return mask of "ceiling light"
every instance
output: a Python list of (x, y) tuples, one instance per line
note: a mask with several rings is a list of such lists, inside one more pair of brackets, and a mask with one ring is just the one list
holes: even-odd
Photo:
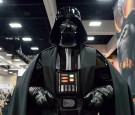
[(6, 61), (10, 64), (11, 64), (13, 63), (9, 60)]
[(31, 47), (31, 50), (39, 50), (39, 48), (37, 47)]
[(13, 64), (11, 67), (12, 68), (14, 68)]
[(100, 26), (101, 24), (101, 22), (99, 21), (93, 21), (89, 23), (89, 26)]
[(14, 73), (10, 71), (9, 73)]
[(12, 56), (12, 54), (6, 54), (6, 56)]
[(0, 0), (0, 3), (4, 3), (2, 2), (4, 1)]
[(29, 37), (25, 37), (21, 39), (24, 41), (31, 41), (33, 40)]
[(91, 41), (94, 40), (94, 37), (87, 37), (87, 40)]
[(19, 64), (18, 66), (17, 64), (16, 67), (20, 68)]
[(9, 70), (4, 70), (6, 72)]
[(14, 59), (14, 61), (22, 61), (19, 59)]
[(6, 37), (7, 40), (12, 40), (14, 39), (10, 37)]
[(21, 28), (23, 26), (19, 23), (10, 23), (10, 25), (9, 23), (10, 27), (15, 28)]

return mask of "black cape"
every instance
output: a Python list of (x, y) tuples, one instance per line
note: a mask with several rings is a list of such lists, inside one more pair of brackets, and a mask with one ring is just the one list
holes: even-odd
[[(10, 110), (8, 115), (27, 115), (26, 113), (27, 107), (27, 103), (28, 97), (27, 99), (29, 85), (35, 65), (39, 56), (40, 56), (42, 60), (42, 64), (44, 72), (44, 76), (45, 88), (51, 92), (54, 96), (55, 97), (56, 96), (55, 91), (55, 77), (54, 79), (55, 73), (55, 66), (57, 51), (57, 47), (52, 47), (50, 48), (45, 50), (31, 62), (28, 68), (25, 72), (24, 74), (19, 80), (14, 90), (11, 106)], [(112, 77), (113, 84), (114, 88), (115, 108), (115, 115), (134, 115), (133, 112), (133, 108), (130, 93), (129, 88), (126, 82), (122, 79), (120, 75), (109, 62), (108, 63)], [(96, 61), (96, 49), (84, 46), (82, 46), (80, 47), (81, 67), (81, 76), (83, 76), (80, 81), (81, 81), (80, 85), (81, 89), (81, 93), (82, 97), (84, 96), (93, 89), (93, 83)], [(53, 109), (49, 110), (50, 109), (44, 109), (42, 114), (40, 115), (57, 115), (57, 109), (54, 108), (54, 111)], [(82, 112), (79, 113), (79, 115), (95, 115), (88, 111), (84, 111), (84, 113)]]

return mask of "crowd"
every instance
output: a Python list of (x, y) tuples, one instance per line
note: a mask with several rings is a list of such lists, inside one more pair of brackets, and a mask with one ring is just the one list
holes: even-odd
[(4, 115), (2, 114), (2, 110), (6, 107), (5, 106), (9, 105), (11, 98), (11, 91), (9, 90), (5, 91), (1, 89), (0, 90), (0, 115)]

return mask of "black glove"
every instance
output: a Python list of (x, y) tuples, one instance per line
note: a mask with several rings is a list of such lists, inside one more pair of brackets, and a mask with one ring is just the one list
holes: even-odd
[(95, 109), (93, 108), (97, 109), (100, 108), (103, 104), (103, 103), (112, 99), (113, 95), (113, 89), (111, 85), (108, 85), (106, 86), (94, 89), (93, 91), (87, 94), (84, 98), (84, 107), (88, 109)]
[(36, 104), (39, 106), (53, 107), (55, 102), (55, 100), (51, 93), (46, 90), (45, 90), (41, 87), (30, 87), (29, 90), (29, 94), (33, 97), (34, 97)]

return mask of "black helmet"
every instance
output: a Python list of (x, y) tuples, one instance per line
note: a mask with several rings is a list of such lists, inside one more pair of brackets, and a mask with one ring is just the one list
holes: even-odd
[(87, 34), (83, 26), (81, 21), (81, 17), (80, 12), (76, 9), (78, 8), (72, 7), (67, 6), (65, 7), (64, 7), (59, 10), (58, 10), (55, 21), (54, 25), (50, 34), (50, 40), (51, 44), (58, 45), (60, 41), (61, 37), (60, 28), (60, 24), (61, 26), (62, 22), (68, 19), (72, 21), (77, 27), (76, 39), (75, 37), (77, 44), (81, 44), (85, 42), (86, 40)]

